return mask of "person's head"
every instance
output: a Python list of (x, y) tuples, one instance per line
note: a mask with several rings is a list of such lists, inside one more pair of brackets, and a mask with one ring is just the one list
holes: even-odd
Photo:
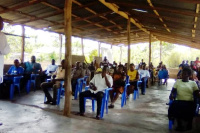
[(185, 61), (183, 59), (182, 64), (185, 64)]
[(78, 62), (80, 61), (76, 62), (76, 69), (79, 69), (80, 67), (80, 62)]
[(183, 69), (182, 72), (182, 79), (185, 80), (189, 80), (190, 75), (191, 77), (192, 71), (190, 68), (187, 67)]
[(108, 60), (107, 59), (106, 55), (104, 58), (104, 61)]
[(145, 70), (146, 70), (146, 65), (142, 65), (142, 69)]
[(196, 57), (196, 61), (199, 61), (199, 57)]
[(36, 58), (33, 54), (33, 56), (31, 56), (31, 62), (34, 63), (36, 62)]
[(94, 64), (93, 60), (91, 63), (92, 67)]
[(123, 66), (120, 65), (120, 67), (119, 65), (117, 71), (119, 72), (123, 72)]
[(164, 65), (163, 64), (162, 69), (166, 69), (166, 66)]
[(3, 20), (1, 16), (0, 17), (0, 31), (3, 30), (4, 25), (3, 24)]
[(62, 68), (66, 67), (65, 66), (65, 60), (62, 60), (61, 63)]
[(127, 67), (128, 65), (128, 63), (124, 63), (126, 64), (123, 66)]
[(188, 64), (188, 60), (186, 60), (186, 64)]
[(55, 65), (55, 61), (56, 60), (52, 59), (52, 65)]
[(133, 71), (134, 71), (135, 67), (133, 63), (131, 63), (130, 66), (130, 70)]
[(192, 78), (195, 79), (197, 78), (197, 72), (195, 71), (193, 71)]
[(107, 74), (109, 71), (108, 67), (104, 66), (102, 70), (102, 75)]
[(15, 67), (19, 67), (19, 60), (17, 59), (14, 60), (14, 65)]

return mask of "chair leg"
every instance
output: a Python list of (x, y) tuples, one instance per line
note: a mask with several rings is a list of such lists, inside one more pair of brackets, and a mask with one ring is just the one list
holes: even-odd
[(78, 99), (77, 98), (78, 93), (77, 95), (78, 92), (78, 88), (79, 90), (78, 85), (76, 85), (75, 94), (74, 95), (74, 99)]
[(105, 100), (105, 96), (102, 100), (101, 110), (100, 114), (101, 120), (103, 118), (104, 114), (105, 103), (106, 101)]
[(10, 89), (10, 100), (14, 99), (13, 98), (14, 92), (14, 84), (11, 84)]
[(92, 100), (92, 110), (94, 113), (95, 109), (95, 100)]
[(57, 92), (57, 103), (55, 104), (59, 105), (60, 101), (60, 99), (61, 89), (58, 89)]
[(133, 93), (134, 97), (133, 95), (133, 100), (136, 100), (137, 95), (138, 91), (136, 90), (134, 90), (134, 95)]
[(124, 103), (126, 98), (125, 97), (125, 92), (126, 94), (125, 90), (122, 94), (121, 101), (121, 109), (124, 105)]
[(173, 125), (173, 121), (171, 120), (169, 120), (169, 130), (172, 130)]

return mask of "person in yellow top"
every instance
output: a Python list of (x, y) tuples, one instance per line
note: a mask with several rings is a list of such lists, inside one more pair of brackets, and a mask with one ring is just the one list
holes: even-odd
[(133, 93), (134, 88), (135, 89), (139, 89), (137, 87), (137, 82), (139, 79), (139, 74), (137, 70), (135, 70), (135, 65), (134, 64), (130, 64), (130, 68), (127, 73), (127, 74), (129, 77), (129, 81), (130, 85), (127, 89), (127, 96), (128, 96), (132, 93)]
[[(195, 81), (193, 81), (189, 80), (190, 75), (191, 77), (192, 72), (190, 68), (184, 68), (182, 71), (182, 79), (177, 79), (177, 80), (174, 85), (170, 95), (170, 99), (173, 100), (174, 100), (170, 106), (168, 112), (168, 117), (170, 120), (175, 119), (177, 120), (177, 126), (176, 130), (179, 131), (191, 130), (192, 128), (192, 124), (193, 118), (195, 114), (196, 105), (194, 101), (195, 96), (196, 97), (199, 97), (199, 90)], [(185, 127), (182, 125), (183, 121), (187, 123), (187, 126)]]

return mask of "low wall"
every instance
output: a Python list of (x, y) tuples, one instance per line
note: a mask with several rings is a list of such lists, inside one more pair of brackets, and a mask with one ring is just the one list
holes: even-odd
[(169, 74), (169, 78), (171, 78), (176, 79), (177, 77), (177, 76), (179, 69), (172, 68), (168, 68)]

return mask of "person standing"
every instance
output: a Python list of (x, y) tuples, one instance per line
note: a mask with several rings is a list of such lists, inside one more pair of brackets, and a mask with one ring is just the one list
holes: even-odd
[[(1, 32), (3, 28), (3, 20), (1, 16), (0, 17), (0, 85), (3, 81), (3, 74), (4, 60), (4, 55), (8, 54), (10, 52), (10, 48), (7, 42), (7, 40), (5, 34)], [(1, 125), (2, 125), (1, 121), (0, 124)]]

